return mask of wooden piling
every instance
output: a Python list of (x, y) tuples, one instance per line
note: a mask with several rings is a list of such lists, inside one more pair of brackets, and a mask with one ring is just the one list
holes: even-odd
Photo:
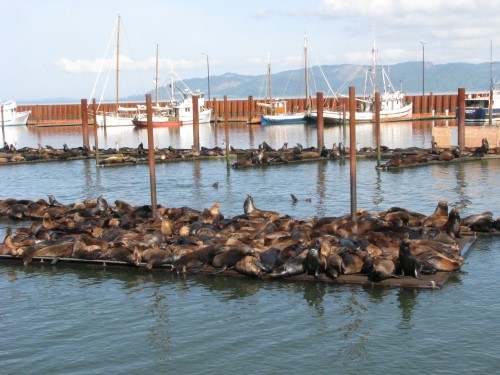
[(381, 162), (381, 154), (380, 133), (380, 113), (381, 105), (380, 96), (380, 92), (377, 91), (375, 94), (375, 124), (376, 138), (377, 160), (377, 168), (380, 168)]
[(317, 111), (317, 147), (319, 153), (323, 147), (324, 143), (324, 126), (323, 105), (323, 92), (317, 92), (317, 104), (318, 102)]
[(152, 218), (158, 218), (157, 206), (156, 187), (155, 164), (154, 152), (155, 150), (153, 132), (152, 110), (151, 99), (151, 94), (146, 94), (146, 110), (147, 118), (148, 140), (148, 156), (150, 176), (151, 205), (152, 207)]
[(465, 88), (458, 88), (458, 95), (457, 99), (458, 103), (458, 117), (457, 121), (458, 127), (458, 145), (460, 150), (464, 150), (465, 146)]
[(86, 147), (89, 151), (90, 149), (89, 141), (88, 122), (87, 101), (87, 100), (88, 99), (81, 99), (81, 109), (82, 123), (83, 147)]
[(229, 164), (230, 145), (229, 138), (228, 119), (228, 104), (227, 95), (224, 95), (224, 115), (225, 135), (226, 155), (226, 157)]
[(193, 109), (192, 113), (193, 115), (193, 143), (194, 151), (198, 151), (200, 150), (199, 141), (199, 110), (198, 101), (198, 97), (199, 96), (193, 95), (192, 99)]
[(253, 98), (252, 96), (248, 96), (248, 102), (247, 117), (247, 121), (249, 124), (252, 123), (253, 111)]
[(357, 219), (356, 188), (356, 121), (355, 115), (356, 111), (356, 106), (355, 87), (350, 85), (349, 90), (349, 109), (350, 139), (350, 188), (351, 210), (351, 223), (353, 224), (353, 228), (356, 228)]
[(96, 119), (96, 109), (97, 107), (95, 98), (92, 99), (93, 103), (93, 120), (94, 124), (93, 129), (94, 133), (95, 153), (95, 159), (96, 167), (98, 166), (99, 160), (99, 152), (98, 133), (98, 127)]
[(489, 94), (489, 122), (488, 120), (489, 125), (492, 125), (492, 119), (493, 107), (492, 109), (493, 101), (493, 91), (494, 90), (490, 89)]

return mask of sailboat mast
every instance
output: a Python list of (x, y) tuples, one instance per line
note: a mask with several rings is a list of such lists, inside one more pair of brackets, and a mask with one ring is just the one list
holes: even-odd
[(305, 79), (305, 88), (306, 104), (306, 108), (310, 108), (309, 97), (308, 77), (308, 66), (307, 47), (307, 36), (305, 32), (304, 37), (304, 59)]
[(116, 54), (116, 90), (115, 94), (116, 98), (116, 111), (118, 111), (119, 103), (118, 105), (119, 99), (119, 57), (120, 27), (120, 15), (118, 15), (117, 39)]
[(158, 103), (158, 45), (157, 43), (156, 56), (156, 69), (155, 84), (155, 88), (156, 106), (160, 105)]
[(374, 98), (377, 90), (377, 86), (376, 69), (376, 54), (377, 52), (376, 47), (376, 43), (375, 38), (373, 42), (372, 57), (372, 70), (373, 68), (372, 77), (373, 80), (372, 85), (372, 97)]
[(269, 95), (269, 99), (271, 103), (272, 97), (272, 92), (271, 75), (270, 58), (270, 54), (268, 51), (268, 60), (267, 75), (268, 83)]

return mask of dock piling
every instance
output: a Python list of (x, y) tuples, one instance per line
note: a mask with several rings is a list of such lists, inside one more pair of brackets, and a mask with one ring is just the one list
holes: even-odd
[(353, 231), (356, 232), (357, 215), (356, 192), (356, 124), (356, 120), (355, 116), (356, 110), (356, 106), (355, 87), (351, 86), (349, 88), (349, 117), (350, 133), (350, 189), (351, 211), (351, 222), (353, 226)]
[(88, 148), (86, 149), (90, 150), (89, 138), (88, 125), (87, 99), (81, 99), (81, 105), (82, 125), (83, 146), (83, 147)]
[(465, 88), (458, 88), (458, 96), (457, 100), (458, 102), (458, 117), (457, 121), (458, 127), (458, 145), (460, 150), (464, 150), (465, 146)]
[(323, 92), (317, 92), (317, 146), (318, 152), (321, 152), (321, 150), (324, 144), (324, 126), (323, 105)]
[(380, 96), (380, 92), (377, 91), (375, 94), (375, 123), (376, 137), (377, 159), (377, 168), (380, 168), (381, 162), (381, 157), (380, 130), (380, 111), (381, 105)]
[(97, 107), (95, 98), (92, 99), (93, 103), (93, 117), (94, 127), (93, 129), (94, 133), (95, 153), (95, 159), (96, 167), (98, 166), (99, 162), (99, 151), (98, 136), (98, 132), (97, 127), (98, 129), (96, 118), (96, 109)]
[(192, 99), (193, 111), (193, 143), (194, 151), (198, 151), (200, 150), (199, 139), (199, 111), (198, 100), (198, 96), (194, 95), (193, 95)]
[(146, 110), (147, 118), (148, 140), (148, 156), (150, 176), (151, 203), (152, 209), (152, 217), (157, 219), (158, 215), (157, 208), (156, 185), (155, 165), (154, 152), (155, 150), (153, 132), (152, 111), (151, 98), (151, 94), (146, 94)]

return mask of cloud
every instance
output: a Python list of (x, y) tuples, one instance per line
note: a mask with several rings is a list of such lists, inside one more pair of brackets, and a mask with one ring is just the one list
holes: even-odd
[[(102, 70), (115, 69), (116, 61), (115, 59), (78, 60), (73, 60), (66, 58), (61, 58), (55, 62), (57, 66), (61, 71), (72, 74), (97, 73)], [(120, 65), (119, 69), (122, 71), (154, 71), (156, 67), (156, 59), (152, 58), (141, 60), (134, 60), (124, 55), (120, 55), (119, 63)], [(174, 70), (179, 69), (191, 69), (205, 65), (206, 64), (198, 61), (162, 59), (159, 59), (158, 64), (160, 70), (166, 70), (170, 71), (171, 66)]]

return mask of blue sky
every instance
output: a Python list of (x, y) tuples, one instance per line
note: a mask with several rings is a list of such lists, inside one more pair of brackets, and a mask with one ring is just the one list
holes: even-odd
[[(35, 101), (50, 98), (89, 98), (97, 78), (102, 59), (106, 59), (96, 92), (99, 98), (113, 55), (116, 41), (112, 35), (119, 13), (121, 18), (120, 49), (120, 96), (144, 93), (154, 88), (156, 44), (159, 45), (160, 67), (160, 83), (168, 79), (170, 67), (182, 78), (206, 77), (207, 73), (206, 53), (209, 57), (210, 75), (220, 75), (228, 72), (252, 75), (265, 74), (269, 52), (273, 72), (297, 68), (303, 46), (304, 32), (308, 35), (310, 64), (368, 63), (374, 36), (377, 41), (380, 57), (385, 64), (422, 60), (422, 41), (426, 41), (425, 60), (436, 64), (451, 62), (488, 62), (490, 58), (490, 40), (493, 44), (493, 61), (500, 55), (500, 27), (498, 21), (500, 2), (496, 0), (311, 0), (261, 0), (243, 1), (149, 0), (133, 1), (89, 0), (85, 1), (57, 0), (2, 0), (2, 21), (0, 28), (2, 39), (2, 57), (0, 61), (0, 100)], [(114, 77), (112, 72), (104, 96), (111, 99), (114, 94)], [(106, 47), (112, 42), (106, 57)]]

